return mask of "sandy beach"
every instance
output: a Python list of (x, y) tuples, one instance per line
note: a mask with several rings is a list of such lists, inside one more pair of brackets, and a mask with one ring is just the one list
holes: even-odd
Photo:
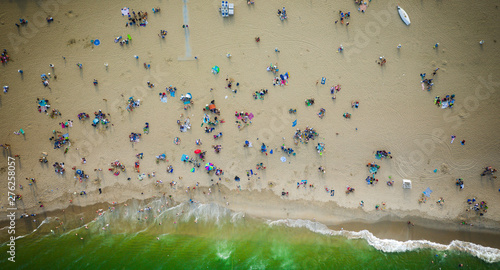
[[(456, 238), (498, 248), (500, 228), (500, 183), (495, 174), (480, 176), (486, 167), (500, 168), (500, 117), (495, 106), (500, 102), (498, 2), (489, 0), (475, 3), (432, 1), (425, 2), (399, 1), (411, 19), (409, 27), (402, 22), (394, 2), (371, 1), (363, 14), (353, 1), (257, 1), (250, 5), (241, 0), (234, 1), (235, 15), (224, 19), (219, 12), (220, 1), (89, 1), (15, 1), (4, 3), (0, 16), (0, 49), (6, 49), (11, 60), (0, 67), (0, 84), (9, 88), (0, 95), (0, 144), (4, 145), (0, 168), (2, 211), (9, 209), (8, 162), (15, 159), (15, 194), (23, 197), (15, 203), (17, 214), (42, 214), (71, 208), (172, 196), (176, 203), (189, 202), (213, 203), (260, 218), (314, 220), (333, 227), (348, 223), (352, 229), (364, 229), (379, 221), (379, 237), (391, 238), (391, 234), (380, 229), (387, 226), (399, 240), (439, 238), (444, 242)], [(424, 228), (448, 226), (449, 238), (436, 233), (427, 237), (423, 228), (411, 235), (400, 231), (407, 219)], [(130, 20), (120, 12), (124, 9), (148, 12), (146, 26), (126, 25)], [(307, 143), (293, 141), (296, 129), (304, 130), (313, 127), (319, 135)], [(199, 168), (181, 160), (183, 154), (196, 159), (196, 148), (207, 152)], [(454, 95), (454, 107), (444, 109), (435, 104), (435, 98)], [(235, 111), (253, 113), (252, 123), (236, 123)], [(91, 126), (95, 111), (103, 111), (110, 123)], [(205, 132), (204, 114), (219, 120), (212, 133)], [(55, 150), (53, 136), (67, 133), (70, 142)], [(127, 169), (116, 176), (108, 170), (116, 159)], [(47, 113), (38, 111), (39, 98), (48, 100), (51, 106)], [(273, 78), (287, 72), (287, 85), (273, 85)], [(170, 86), (177, 88), (174, 98), (167, 92), (165, 103), (158, 96)], [(469, 210), (477, 202), (487, 202), (488, 212)], [(207, 173), (204, 163), (213, 163), (224, 174)], [(189, 118), (191, 127), (182, 133), (177, 122)], [(220, 115), (202, 110), (212, 101), (220, 111)], [(186, 109), (180, 98), (189, 92), (193, 103)], [(64, 162), (65, 174), (56, 174), (52, 164)], [(129, 97), (141, 101), (139, 106), (127, 111)], [(367, 164), (374, 162), (379, 166), (377, 174), (371, 174)], [(378, 150), (390, 152), (390, 158), (376, 159)], [(289, 18), (281, 20), (277, 13), (284, 5)], [(80, 181), (74, 173), (82, 169), (89, 177)], [(141, 133), (139, 142), (130, 142), (130, 133)], [(402, 189), (402, 179), (411, 180), (412, 189)], [(423, 79), (432, 79), (432, 90), (424, 89)], [(262, 89), (269, 90), (263, 97), (255, 99), (253, 94)], [(40, 75), (49, 73), (48, 86), (43, 85)], [(265, 70), (270, 64), (279, 67), (277, 74)], [(339, 11), (351, 14), (341, 24)], [(78, 120), (79, 113), (88, 113), (91, 119)], [(316, 149), (317, 143), (325, 143), (321, 156)], [(294, 154), (283, 153), (281, 146), (294, 149)], [(370, 175), (378, 180), (373, 185), (364, 180)], [(21, 17), (28, 20), (27, 24), (15, 27)], [(50, 117), (51, 109), (56, 109), (63, 115)], [(460, 177), (464, 182), (463, 190), (455, 183)], [(428, 188), (433, 191), (428, 198), (422, 193)], [(63, 128), (60, 123), (70, 121), (72, 126)], [(305, 104), (306, 99), (316, 100), (310, 107)], [(113, 41), (120, 36), (128, 45)], [(211, 71), (215, 65), (221, 70), (217, 75)], [(155, 160), (160, 154), (166, 154), (166, 160)], [(217, 154), (211, 145), (222, 145)], [(136, 162), (140, 163), (140, 172), (133, 170)], [(267, 147), (267, 153), (260, 152), (263, 142)], [(164, 38), (159, 37), (161, 29), (168, 32)], [(45, 151), (47, 163), (39, 162)], [(347, 187), (355, 188), (354, 192), (346, 194)], [(245, 141), (250, 141), (253, 147), (244, 147)], [(323, 107), (325, 117), (317, 117)], [(142, 130), (148, 122), (149, 134)], [(166, 172), (169, 165), (173, 166), (173, 173)], [(261, 162), (266, 169), (256, 169)]]

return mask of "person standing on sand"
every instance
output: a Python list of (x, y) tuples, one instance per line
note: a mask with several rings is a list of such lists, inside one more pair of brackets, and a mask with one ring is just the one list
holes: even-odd
[(435, 76), (437, 72), (439, 69), (440, 68), (436, 68), (433, 73), (432, 75)]

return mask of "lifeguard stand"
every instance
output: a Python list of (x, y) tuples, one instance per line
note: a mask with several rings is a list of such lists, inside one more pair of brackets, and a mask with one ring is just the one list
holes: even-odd
[(411, 180), (403, 179), (403, 188), (406, 189), (411, 189), (412, 187), (412, 185)]

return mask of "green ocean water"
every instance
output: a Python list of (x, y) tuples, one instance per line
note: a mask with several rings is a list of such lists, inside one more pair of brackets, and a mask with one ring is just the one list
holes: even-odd
[[(141, 206), (130, 206), (128, 210), (116, 209), (112, 212), (108, 211), (96, 220), (86, 224), (88, 229), (82, 227), (66, 231), (59, 229), (52, 232), (54, 220), (50, 220), (33, 233), (16, 240), (16, 263), (7, 260), (6, 252), (8, 248), (5, 243), (0, 247), (2, 254), (0, 264), (3, 269), (440, 269), (457, 269), (459, 264), (464, 264), (463, 269), (500, 269), (500, 262), (490, 263), (466, 252), (454, 249), (430, 248), (418, 248), (412, 251), (398, 252), (385, 252), (375, 249), (365, 238), (348, 239), (347, 234), (336, 235), (321, 224), (309, 221), (293, 220), (272, 222), (244, 217), (243, 213), (235, 213), (216, 205), (200, 205), (187, 203), (158, 213), (158, 207), (153, 206), (150, 211), (136, 212)], [(398, 248), (415, 245), (401, 242), (378, 240), (389, 248)]]

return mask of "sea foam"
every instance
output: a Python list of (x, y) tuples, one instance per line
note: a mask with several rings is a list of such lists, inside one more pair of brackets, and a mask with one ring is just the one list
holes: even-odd
[(404, 252), (427, 248), (441, 251), (448, 250), (452, 250), (466, 252), (489, 263), (495, 263), (500, 261), (500, 250), (495, 248), (487, 247), (472, 243), (458, 240), (454, 240), (448, 245), (436, 243), (426, 240), (414, 240), (400, 241), (392, 239), (382, 239), (377, 237), (367, 230), (357, 231), (359, 232), (342, 230), (338, 231), (329, 229), (327, 226), (321, 223), (307, 220), (295, 219), (280, 219), (282, 220), (268, 221), (269, 226), (286, 226), (296, 228), (306, 228), (313, 232), (325, 235), (343, 236), (349, 239), (363, 239), (367, 241), (367, 243), (376, 249), (385, 252)]

